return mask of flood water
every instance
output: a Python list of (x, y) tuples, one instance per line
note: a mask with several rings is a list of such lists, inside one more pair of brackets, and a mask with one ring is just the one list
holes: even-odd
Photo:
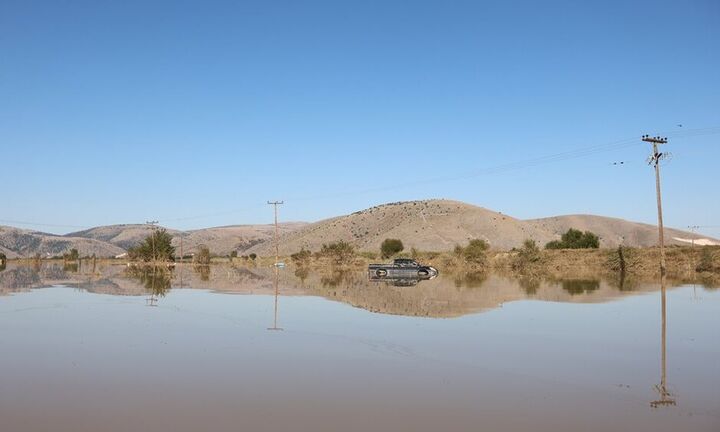
[(442, 276), (410, 286), (368, 282), (363, 273), (324, 276), (283, 270), (222, 267), (176, 269), (170, 273), (129, 273), (121, 266), (106, 266), (92, 271), (53, 265), (32, 268), (9, 265), (0, 275), (0, 431), (609, 431), (720, 431), (720, 289), (670, 280), (662, 290), (659, 281), (555, 280), (517, 280), (495, 275)]

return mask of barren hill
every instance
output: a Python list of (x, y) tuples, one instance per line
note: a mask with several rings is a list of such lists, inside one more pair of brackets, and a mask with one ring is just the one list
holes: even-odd
[(61, 255), (73, 248), (78, 249), (81, 255), (95, 255), (101, 257), (114, 256), (123, 252), (122, 248), (100, 240), (71, 236), (61, 236), (4, 226), (0, 226), (0, 251), (6, 254), (8, 258), (29, 257), (39, 254), (43, 257)]
[[(281, 236), (280, 249), (282, 254), (291, 254), (303, 248), (315, 251), (320, 249), (322, 244), (340, 240), (347, 241), (362, 251), (377, 251), (385, 238), (397, 238), (402, 240), (407, 251), (413, 247), (419, 250), (443, 251), (450, 250), (457, 244), (466, 244), (471, 238), (485, 239), (493, 248), (504, 249), (520, 246), (525, 239), (534, 239), (541, 245), (556, 239), (569, 228), (593, 231), (601, 236), (601, 246), (606, 247), (618, 246), (621, 237), (627, 246), (651, 246), (657, 243), (655, 226), (617, 219), (588, 215), (560, 216), (546, 219), (520, 220), (498, 212), (452, 200), (426, 200), (385, 204), (343, 216), (317, 222)], [(677, 230), (666, 229), (667, 244), (688, 244), (679, 239), (700, 239), (704, 237)], [(271, 253), (272, 243), (266, 242), (253, 247), (248, 250), (263, 255)]]
[[(274, 225), (233, 225), (188, 231), (166, 230), (173, 238), (173, 245), (179, 250), (181, 237), (182, 241), (183, 253), (194, 253), (199, 245), (206, 245), (213, 254), (225, 255), (234, 250), (241, 252), (255, 245), (272, 238), (274, 230)], [(152, 229), (149, 225), (141, 224), (124, 224), (120, 225), (103, 226), (68, 234), (67, 236), (88, 238), (110, 243), (126, 250), (138, 244), (150, 234)], [(279, 223), (279, 233), (284, 234), (299, 228), (307, 224), (301, 222)]]

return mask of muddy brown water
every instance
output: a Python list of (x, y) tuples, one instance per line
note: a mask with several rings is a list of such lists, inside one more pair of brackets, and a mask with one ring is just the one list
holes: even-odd
[(92, 274), (59, 265), (28, 267), (9, 265), (0, 274), (0, 431), (404, 431), (608, 431), (720, 431), (720, 289), (668, 281), (664, 290), (658, 282), (593, 279), (521, 280), (492, 275), (445, 275), (410, 286), (368, 282), (363, 273), (316, 275), (284, 270), (219, 267), (132, 272), (117, 266), (101, 267)]

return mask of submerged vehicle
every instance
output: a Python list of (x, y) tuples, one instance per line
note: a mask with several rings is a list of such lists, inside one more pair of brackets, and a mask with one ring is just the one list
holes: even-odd
[(368, 275), (371, 280), (402, 279), (432, 279), (438, 275), (438, 270), (430, 266), (425, 266), (412, 259), (399, 258), (394, 260), (392, 264), (370, 264), (368, 268)]

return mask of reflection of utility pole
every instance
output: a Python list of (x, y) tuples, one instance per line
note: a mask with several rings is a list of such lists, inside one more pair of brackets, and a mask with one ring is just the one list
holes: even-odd
[(278, 283), (279, 275), (278, 273), (280, 269), (276, 266), (274, 270), (274, 320), (273, 327), (267, 328), (267, 330), (277, 331), (281, 331), (284, 329), (277, 326), (278, 308), (279, 285)]
[(656, 408), (660, 406), (665, 406), (676, 405), (676, 402), (667, 388), (666, 377), (666, 305), (666, 299), (665, 276), (661, 274), (661, 327), (661, 383), (655, 386), (656, 389), (660, 395), (660, 399), (650, 402), (651, 407)]
[(667, 153), (660, 153), (658, 150), (658, 144), (667, 144), (667, 138), (655, 137), (651, 137), (648, 135), (644, 135), (641, 141), (652, 143), (653, 145), (653, 153), (648, 160), (649, 164), (654, 166), (656, 177), (656, 190), (658, 214), (659, 242), (660, 246), (660, 263), (661, 275), (664, 276), (666, 272), (663, 225), (662, 212), (662, 207), (660, 181), (660, 170), (659, 165), (661, 160), (667, 158)]
[(279, 262), (279, 253), (278, 232), (278, 218), (277, 214), (278, 209), (278, 205), (282, 205), (284, 201), (273, 201), (275, 202), (268, 201), (267, 204), (274, 206), (274, 218), (275, 224), (274, 239), (276, 256), (275, 265), (277, 266)]
[(152, 250), (153, 256), (152, 254), (153, 262), (154, 264), (157, 260), (155, 245), (155, 235), (156, 225), (160, 222), (156, 221), (146, 221), (146, 224), (150, 226), (152, 230), (151, 238)]

